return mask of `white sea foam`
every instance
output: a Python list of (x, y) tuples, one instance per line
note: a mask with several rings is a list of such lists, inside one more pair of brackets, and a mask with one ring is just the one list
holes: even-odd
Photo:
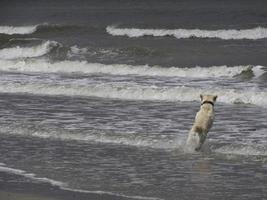
[(80, 54), (84, 54), (88, 52), (88, 49), (84, 47), (85, 48), (80, 48), (76, 45), (70, 47), (70, 52), (73, 54), (77, 54), (75, 55)]
[[(108, 65), (97, 63), (89, 63), (85, 61), (64, 61), (52, 63), (43, 60), (27, 61), (14, 61), (0, 60), (0, 70), (5, 71), (37, 72), (54, 73), (86, 73), (84, 74), (99, 73), (117, 75), (126, 75), (149, 76), (181, 77), (194, 78), (217, 77), (232, 77), (250, 69), (255, 75), (259, 76), (264, 73), (263, 66), (231, 66), (233, 67), (222, 66), (200, 67), (198, 66), (190, 68), (185, 68), (171, 67), (169, 68), (156, 66), (152, 67), (148, 66), (149, 65), (134, 66), (122, 64), (112, 64)], [(42, 46), (42, 51), (37, 52), (40, 54), (44, 53), (50, 49), (51, 44), (47, 44)], [(0, 55), (1, 58), (1, 52)]]
[(38, 25), (33, 25), (35, 26), (0, 26), (0, 35), (1, 33), (4, 34), (12, 35), (15, 34), (29, 34), (34, 33), (37, 29)]
[(124, 36), (133, 37), (152, 36), (156, 37), (169, 36), (173, 36), (179, 39), (184, 38), (196, 37), (199, 38), (219, 38), (225, 40), (236, 39), (234, 40), (243, 39), (251, 39), (253, 40), (265, 38), (267, 37), (267, 28), (262, 27), (258, 27), (250, 29), (242, 29), (238, 30), (234, 29), (223, 30), (212, 30), (190, 29), (150, 29), (128, 28), (119, 28), (112, 26), (107, 26), (106, 31), (110, 34), (114, 36)]
[(260, 106), (267, 106), (267, 92), (252, 88), (243, 90), (233, 89), (214, 88), (206, 89), (186, 87), (167, 87), (145, 86), (134, 86), (122, 85), (120, 86), (107, 84), (91, 85), (86, 86), (70, 85), (36, 84), (26, 84), (22, 85), (18, 84), (0, 84), (0, 92), (5, 93), (25, 93), (41, 95), (49, 95), (56, 96), (60, 95), (65, 96), (88, 96), (104, 98), (110, 98), (128, 100), (141, 100), (164, 101), (198, 101), (201, 93), (215, 94), (219, 95), (218, 102), (229, 104), (252, 104)]
[[(21, 58), (30, 58), (42, 56), (50, 52), (52, 48), (56, 46), (59, 43), (52, 41), (47, 41), (39, 45), (31, 47), (18, 47), (20, 46), (9, 48), (1, 49), (0, 52), (0, 59), (5, 59), (5, 60)], [(1, 64), (1, 60), (0, 62)]]
[(74, 58), (78, 56), (81, 60), (82, 57), (82, 59), (86, 59), (85, 56), (85, 55), (89, 53), (87, 48), (86, 47), (82, 48), (80, 48), (76, 45), (72, 46), (71, 46), (69, 51), (67, 53), (67, 58), (70, 59)]

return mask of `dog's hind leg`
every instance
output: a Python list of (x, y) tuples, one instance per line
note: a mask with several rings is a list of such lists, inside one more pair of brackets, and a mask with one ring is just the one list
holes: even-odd
[(203, 134), (203, 131), (201, 127), (193, 127), (190, 132), (186, 143), (189, 148), (195, 150), (195, 151), (199, 151), (200, 150), (203, 143), (204, 143), (206, 136), (205, 138), (205, 134)]
[(187, 140), (186, 145), (189, 149), (193, 151), (194, 150), (196, 150), (200, 148), (199, 143), (200, 145), (200, 141), (199, 134), (195, 132), (190, 132), (188, 137)]
[(195, 148), (195, 151), (199, 151), (201, 148), (206, 139), (206, 136), (203, 132), (202, 134), (198, 133), (199, 141), (199, 143), (198, 147)]

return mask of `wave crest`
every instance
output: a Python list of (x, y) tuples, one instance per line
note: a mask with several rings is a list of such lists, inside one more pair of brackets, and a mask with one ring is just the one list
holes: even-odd
[[(223, 66), (201, 67), (198, 66), (190, 68), (186, 68), (170, 67), (171, 68), (157, 66), (151, 67), (147, 65), (134, 66), (130, 65), (122, 64), (112, 64), (108, 65), (97, 63), (89, 63), (85, 61), (64, 61), (52, 63), (43, 60), (29, 61), (20, 61), (0, 60), (0, 70), (5, 71), (13, 71), (34, 72), (57, 73), (81, 73), (88, 74), (99, 73), (117, 75), (126, 75), (149, 76), (178, 77), (194, 78), (217, 77), (233, 77), (242, 73), (248, 71), (257, 77), (262, 75), (265, 71), (264, 71), (262, 66), (235, 66), (231, 67)], [(3, 52), (0, 51), (0, 58), (4, 57), (5, 59), (9, 58), (10, 59), (21, 57), (34, 57), (43, 55), (49, 52), (54, 44), (55, 43), (46, 43), (36, 48), (30, 48), (26, 51), (21, 49), (2, 50)], [(9, 54), (11, 50), (13, 51), (13, 54)]]
[(37, 29), (38, 25), (33, 25), (35, 26), (0, 26), (0, 34), (5, 34), (9, 35), (18, 34), (30, 34), (34, 33)]
[(31, 47), (20, 47), (18, 46), (10, 48), (1, 49), (0, 52), (0, 59), (10, 60), (11, 59), (24, 58), (28, 58), (39, 57), (44, 55), (50, 52), (53, 48), (54, 47), (58, 45), (58, 43), (53, 41), (47, 41), (39, 45)]
[(108, 26), (106, 29), (107, 33), (108, 33), (114, 36), (123, 36), (134, 37), (151, 36), (158, 37), (169, 36), (173, 36), (178, 39), (189, 38), (193, 37), (200, 38), (217, 38), (225, 40), (229, 40), (234, 39), (234, 40), (247, 39), (253, 40), (267, 38), (267, 28), (259, 27), (254, 28), (250, 29), (242, 29), (238, 30), (234, 29), (224, 30), (212, 30), (190, 29), (150, 29), (128, 28), (119, 28), (112, 26)]
[(39, 33), (56, 32), (74, 31), (79, 29), (84, 28), (90, 31), (90, 30), (94, 30), (95, 32), (95, 28), (93, 27), (83, 27), (75, 25), (57, 24), (41, 23), (43, 24), (39, 24), (27, 26), (0, 26), (0, 34), (13, 35), (17, 35), (15, 34), (22, 35), (33, 34), (37, 32)]
[(2, 84), (0, 87), (0, 92), (5, 93), (25, 93), (41, 95), (64, 96), (78, 96), (93, 97), (108, 98), (128, 100), (138, 100), (161, 101), (199, 101), (199, 94), (203, 93), (216, 94), (218, 95), (218, 102), (229, 104), (252, 104), (260, 106), (267, 106), (267, 91), (259, 91), (255, 89), (238, 90), (232, 89), (222, 89), (220, 88), (206, 89), (186, 87), (160, 87), (152, 86), (148, 87), (136, 86), (129, 86), (125, 85), (117, 86), (103, 84), (87, 86), (69, 85), (38, 84), (27, 84), (23, 85), (17, 84)]

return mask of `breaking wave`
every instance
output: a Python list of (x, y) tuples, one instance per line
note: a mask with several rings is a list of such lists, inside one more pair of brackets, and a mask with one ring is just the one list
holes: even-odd
[(12, 59), (23, 58), (28, 58), (39, 57), (44, 55), (50, 52), (54, 47), (58, 45), (58, 43), (53, 41), (47, 41), (39, 45), (30, 47), (20, 47), (18, 46), (10, 48), (1, 49), (0, 52), (0, 59), (8, 60)]
[(120, 86), (103, 84), (83, 86), (73, 85), (34, 84), (11, 84), (0, 84), (0, 92), (5, 93), (25, 93), (39, 95), (64, 96), (79, 96), (92, 97), (107, 98), (129, 100), (139, 100), (162, 101), (199, 101), (199, 94), (204, 93), (215, 94), (219, 95), (218, 102), (229, 104), (252, 104), (260, 106), (267, 106), (267, 92), (252, 88), (243, 90), (231, 89), (223, 89), (219, 88), (207, 89), (196, 88), (186, 87), (160, 87), (152, 86), (148, 87), (142, 86), (132, 86), (122, 85)]
[(114, 36), (123, 36), (134, 37), (151, 36), (158, 37), (169, 36), (173, 36), (177, 38), (178, 39), (195, 37), (198, 38), (217, 38), (225, 40), (229, 40), (234, 39), (234, 40), (245, 39), (249, 39), (254, 40), (258, 39), (267, 38), (267, 28), (262, 27), (258, 27), (250, 29), (244, 29), (236, 30), (238, 29), (220, 30), (212, 30), (190, 29), (150, 29), (128, 28), (119, 28), (112, 26), (108, 26), (106, 29), (107, 33), (108, 33)]
[(84, 27), (75, 25), (57, 24), (42, 23), (42, 24), (31, 25), (27, 26), (0, 26), (0, 34), (13, 35), (24, 35), (37, 33), (58, 32), (72, 31), (76, 31), (82, 29), (89, 32), (92, 31), (97, 31), (98, 29), (94, 27)]
[[(151, 67), (147, 65), (137, 66), (128, 65), (124, 64), (111, 64), (109, 65), (97, 63), (89, 63), (85, 61), (64, 61), (52, 63), (43, 60), (25, 61), (26, 60), (20, 61), (0, 60), (0, 70), (5, 71), (33, 72), (58, 73), (83, 73), (88, 74), (99, 73), (117, 75), (129, 75), (146, 76), (183, 77), (194, 78), (217, 77), (232, 77), (243, 73), (244, 72), (251, 72), (257, 77), (264, 73), (263, 66), (235, 66), (231, 67), (223, 66), (201, 67), (197, 66), (192, 68), (183, 68), (171, 67), (171, 68), (155, 66)], [(11, 49), (17, 54), (12, 54), (0, 53), (0, 57), (11, 58), (26, 56), (32, 57), (39, 56), (43, 55), (50, 51), (54, 43), (49, 42), (42, 45), (37, 48), (29, 48), (28, 51), (21, 51), (21, 49)]]
[(0, 34), (6, 34), (10, 35), (17, 34), (30, 34), (34, 33), (37, 29), (38, 25), (33, 25), (35, 26), (0, 26)]

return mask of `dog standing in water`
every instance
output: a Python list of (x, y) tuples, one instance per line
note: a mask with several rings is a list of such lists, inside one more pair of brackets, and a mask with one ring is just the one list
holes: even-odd
[(201, 100), (201, 104), (200, 109), (197, 113), (195, 119), (195, 121), (189, 133), (187, 141), (187, 145), (191, 150), (191, 148), (195, 150), (195, 151), (199, 151), (201, 148), (206, 138), (207, 134), (212, 126), (214, 118), (214, 104), (217, 98), (217, 96), (211, 95), (200, 95)]

